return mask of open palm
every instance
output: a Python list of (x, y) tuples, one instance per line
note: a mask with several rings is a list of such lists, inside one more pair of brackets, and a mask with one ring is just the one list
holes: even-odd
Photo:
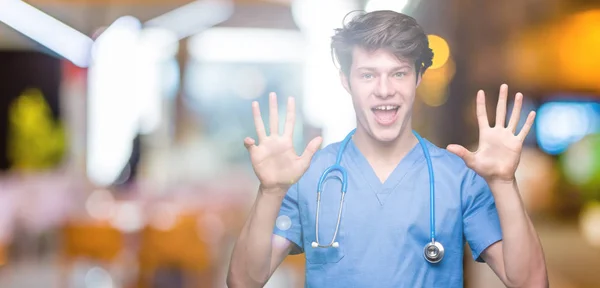
[(469, 151), (462, 146), (454, 144), (448, 146), (447, 149), (463, 159), (468, 167), (472, 169), (487, 180), (497, 180), (510, 181), (514, 179), (515, 172), (519, 164), (523, 143), (533, 123), (535, 116), (535, 111), (530, 112), (524, 125), (520, 132), (516, 134), (516, 129), (520, 118), (523, 96), (521, 93), (516, 93), (512, 114), (507, 126), (504, 125), (506, 118), (508, 86), (504, 83), (500, 88), (499, 98), (496, 113), (496, 121), (494, 127), (490, 127), (486, 110), (484, 92), (480, 90), (477, 95), (477, 114), (479, 129), (479, 143), (477, 151), (473, 152)]
[(267, 135), (260, 111), (259, 105), (256, 101), (252, 103), (253, 114), (258, 140), (258, 146), (253, 138), (247, 137), (244, 141), (244, 145), (248, 149), (254, 170), (261, 184), (265, 188), (286, 188), (290, 186), (300, 178), (308, 168), (311, 160), (314, 154), (318, 149), (322, 141), (321, 137), (317, 137), (310, 141), (302, 155), (297, 155), (293, 146), (293, 133), (295, 121), (295, 101), (293, 97), (288, 98), (287, 111), (285, 126), (283, 134), (279, 135), (279, 121), (277, 101), (275, 93), (271, 93), (269, 97), (269, 109), (270, 135)]

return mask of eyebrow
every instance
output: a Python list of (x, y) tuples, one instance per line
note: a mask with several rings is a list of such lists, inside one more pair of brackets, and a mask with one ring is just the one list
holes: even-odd
[[(392, 71), (404, 69), (410, 69), (412, 68), (408, 65), (399, 65), (401, 66), (397, 66), (391, 67), (390, 71)], [(357, 67), (357, 70), (364, 70), (373, 71), (377, 71), (378, 69), (374, 67), (364, 66), (360, 66), (362, 67)]]

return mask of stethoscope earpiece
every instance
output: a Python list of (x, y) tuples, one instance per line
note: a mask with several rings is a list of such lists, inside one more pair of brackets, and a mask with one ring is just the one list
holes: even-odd
[[(339, 242), (334, 242), (330, 245), (324, 246), (321, 247), (325, 248), (329, 247), (338, 248), (339, 246)], [(316, 248), (320, 246), (318, 243), (313, 241), (311, 244), (312, 248)]]
[(424, 249), (424, 256), (428, 262), (434, 264), (439, 262), (443, 259), (444, 255), (444, 248), (442, 244), (434, 241), (427, 244)]

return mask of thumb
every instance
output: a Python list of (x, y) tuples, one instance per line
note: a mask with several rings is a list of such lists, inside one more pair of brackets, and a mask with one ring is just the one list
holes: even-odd
[(451, 144), (447, 146), (447, 150), (452, 153), (460, 157), (466, 164), (470, 164), (472, 162), (473, 158), (473, 153), (468, 150), (464, 147), (460, 145), (455, 144)]
[(256, 147), (254, 138), (246, 137), (244, 140), (244, 145), (249, 152), (251, 152), (252, 149)]
[(314, 154), (316, 153), (320, 146), (322, 142), (322, 137), (316, 137), (309, 142), (305, 150), (301, 156), (301, 158), (306, 166), (308, 166)]

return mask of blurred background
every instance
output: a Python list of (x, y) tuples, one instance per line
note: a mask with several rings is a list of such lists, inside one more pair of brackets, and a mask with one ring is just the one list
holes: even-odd
[[(492, 114), (499, 85), (507, 82), (511, 95), (521, 91), (526, 97), (523, 114), (536, 109), (536, 123), (528, 137), (517, 175), (524, 201), (543, 243), (552, 287), (600, 287), (600, 52), (600, 2), (596, 0), (516, 0), (494, 1), (458, 0), (122, 0), (0, 0), (0, 287), (223, 287), (232, 246), (253, 202), (258, 185), (242, 141), (254, 133), (250, 102), (259, 100), (265, 116), (268, 91), (280, 94), (281, 121), (285, 116), (285, 95), (298, 98), (295, 145), (299, 153), (313, 136), (323, 135), (324, 145), (341, 140), (355, 124), (351, 100), (341, 86), (329, 49), (329, 38), (350, 10), (396, 10), (414, 16), (428, 33), (435, 58), (418, 91), (414, 115), (415, 129), (441, 148), (453, 142), (472, 147), (478, 142), (474, 103), (477, 89), (484, 89), (489, 96), (488, 109)], [(304, 257), (290, 255), (266, 287), (302, 287), (304, 282)], [(503, 287), (486, 264), (475, 264), (465, 251), (465, 286), (470, 287)]]

